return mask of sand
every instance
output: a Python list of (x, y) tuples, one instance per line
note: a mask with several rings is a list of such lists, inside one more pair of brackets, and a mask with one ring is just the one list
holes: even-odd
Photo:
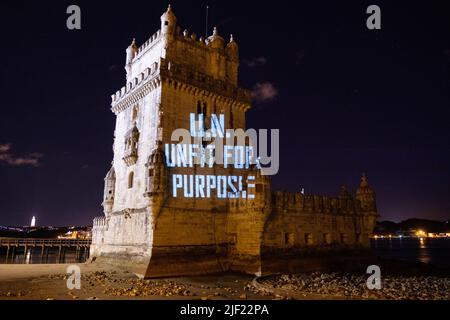
[(82, 277), (80, 290), (75, 289), (69, 290), (67, 286), (67, 268), (71, 264), (18, 264), (0, 265), (0, 299), (27, 300), (63, 300), (86, 299), (90, 300), (133, 299), (186, 299), (190, 300), (251, 299), (273, 299), (273, 296), (250, 292), (246, 287), (252, 282), (253, 276), (241, 274), (224, 274), (189, 277), (184, 277), (150, 280), (141, 280), (131, 273), (126, 271), (117, 269), (107, 265), (101, 265), (94, 263), (75, 264), (80, 266)]

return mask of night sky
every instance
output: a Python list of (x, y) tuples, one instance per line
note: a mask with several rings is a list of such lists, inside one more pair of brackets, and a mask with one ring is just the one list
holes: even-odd
[[(227, 41), (231, 32), (239, 45), (241, 61), (240, 85), (257, 92), (252, 110), (247, 113), (247, 126), (253, 128), (279, 128), (281, 137), (280, 172), (273, 179), (273, 189), (299, 191), (303, 188), (311, 194), (338, 195), (342, 183), (355, 192), (362, 172), (366, 172), (370, 183), (376, 192), (381, 218), (397, 221), (414, 217), (445, 220), (450, 218), (450, 89), (450, 11), (445, 2), (377, 1), (180, 1), (171, 1), (179, 25), (202, 36), (205, 32), (205, 5), (210, 5), (210, 32), (215, 25)], [(125, 84), (125, 50), (133, 37), (141, 44), (160, 28), (160, 17), (167, 7), (168, 1), (117, 1), (1, 1), (0, 6), (1, 47), (0, 188), (0, 225), (27, 225), (35, 214), (39, 225), (90, 225), (93, 218), (102, 214), (103, 179), (111, 163), (115, 116), (110, 110), (111, 95)], [(366, 28), (366, 9), (371, 3), (381, 6), (382, 29), (373, 31)], [(71, 31), (66, 28), (66, 9), (71, 3), (81, 6), (81, 30)]]

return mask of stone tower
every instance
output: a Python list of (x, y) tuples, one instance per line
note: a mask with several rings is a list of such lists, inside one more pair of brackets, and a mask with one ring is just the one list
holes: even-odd
[[(204, 114), (206, 128), (210, 127), (209, 118), (212, 114), (221, 114), (225, 116), (227, 128), (245, 128), (245, 113), (250, 107), (250, 93), (237, 87), (239, 59), (238, 46), (231, 35), (227, 45), (215, 27), (211, 36), (206, 39), (200, 38), (186, 30), (182, 32), (171, 6), (161, 15), (161, 29), (140, 46), (133, 40), (126, 50), (125, 70), (127, 84), (112, 96), (112, 110), (116, 117), (116, 126), (114, 134), (114, 156), (111, 169), (106, 176), (103, 203), (105, 217), (95, 219), (92, 254), (98, 258), (128, 266), (141, 276), (176, 273), (182, 273), (183, 266), (191, 264), (186, 253), (196, 251), (191, 256), (192, 261), (200, 254), (197, 273), (208, 271), (221, 271), (226, 264), (225, 258), (218, 258), (226, 255), (228, 231), (224, 229), (226, 217), (230, 204), (213, 197), (208, 200), (174, 198), (169, 195), (173, 185), (168, 174), (191, 172), (209, 174), (229, 173), (233, 169), (215, 168), (167, 168), (163, 144), (170, 143), (172, 132), (179, 128), (189, 129), (189, 114)], [(167, 256), (168, 247), (172, 247), (171, 254), (180, 266), (172, 265), (176, 272), (167, 267), (168, 261), (160, 257)]]
[[(227, 44), (215, 27), (211, 36), (205, 39), (180, 28), (171, 6), (161, 15), (161, 28), (139, 47), (134, 38), (126, 50), (125, 68), (126, 84), (112, 96), (111, 110), (116, 117), (113, 148), (114, 154), (111, 168), (106, 175), (103, 202), (104, 216), (94, 219), (91, 257), (129, 269), (140, 277), (153, 277), (198, 274), (234, 270), (255, 274), (264, 274), (267, 265), (280, 271), (288, 265), (286, 259), (299, 259), (298, 251), (325, 248), (331, 243), (348, 248), (366, 246), (376, 217), (375, 196), (364, 177), (355, 200), (345, 189), (340, 197), (335, 198), (312, 195), (272, 192), (269, 177), (263, 175), (255, 165), (243, 168), (221, 165), (203, 166), (196, 163), (177, 167), (171, 165), (169, 144), (173, 143), (172, 135), (176, 129), (190, 130), (192, 115), (204, 120), (204, 129), (213, 129), (214, 116), (221, 115), (225, 128), (245, 130), (245, 113), (251, 106), (251, 94), (238, 86), (239, 48), (232, 35)], [(242, 178), (240, 183), (253, 191), (252, 196), (227, 197), (228, 193), (219, 192), (220, 177), (231, 178), (238, 176)], [(217, 177), (216, 193), (210, 195), (193, 189), (193, 180), (197, 186), (210, 184), (210, 177)], [(178, 190), (176, 184), (190, 182), (192, 187)]]

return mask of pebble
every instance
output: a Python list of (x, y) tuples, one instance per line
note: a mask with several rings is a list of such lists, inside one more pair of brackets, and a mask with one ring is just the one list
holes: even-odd
[[(382, 290), (368, 290), (366, 282), (368, 276), (363, 276), (348, 274), (326, 273), (316, 273), (309, 274), (297, 274), (274, 276), (259, 281), (263, 284), (270, 287), (292, 291), (296, 293), (313, 294), (318, 294), (367, 299), (419, 300), (450, 300), (450, 278), (430, 276), (402, 277), (395, 277), (387, 276), (382, 278)], [(255, 292), (259, 291), (248, 284), (247, 288)]]

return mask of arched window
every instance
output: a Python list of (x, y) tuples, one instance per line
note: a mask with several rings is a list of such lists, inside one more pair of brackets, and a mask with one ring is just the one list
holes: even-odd
[(197, 114), (201, 114), (202, 112), (201, 103), (199, 100), (197, 103)]
[(207, 105), (205, 102), (203, 105), (203, 114), (206, 118), (207, 112)]
[(128, 178), (128, 187), (129, 189), (133, 188), (134, 178), (134, 172), (130, 172)]

